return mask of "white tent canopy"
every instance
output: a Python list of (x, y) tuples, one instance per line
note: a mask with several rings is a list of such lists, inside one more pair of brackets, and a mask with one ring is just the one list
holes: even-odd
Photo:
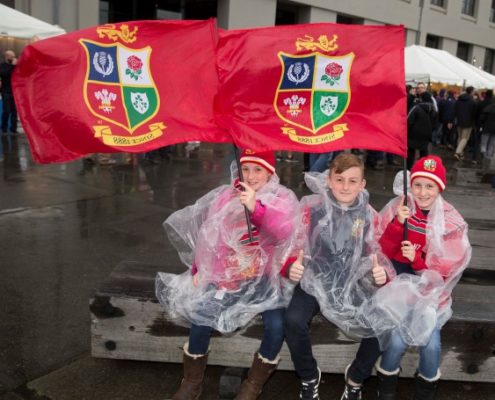
[(495, 88), (495, 76), (483, 71), (443, 50), (434, 49), (416, 45), (412, 45), (405, 48), (405, 65), (406, 81), (419, 81), (450, 84), (460, 86), (473, 86), (476, 88), (486, 88), (491, 89)]
[(37, 38), (41, 39), (62, 34), (64, 34), (65, 30), (57, 26), (52, 25), (20, 12), (7, 6), (0, 4), (0, 37), (4, 36), (30, 40)]

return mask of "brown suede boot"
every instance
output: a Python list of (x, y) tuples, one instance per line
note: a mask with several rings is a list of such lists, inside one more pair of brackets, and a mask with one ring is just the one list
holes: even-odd
[(235, 400), (256, 400), (261, 393), (264, 385), (276, 369), (280, 359), (279, 357), (272, 361), (265, 359), (257, 352), (256, 352), (253, 359), (252, 365), (248, 373), (248, 377), (242, 382), (239, 392), (235, 398)]
[(191, 355), (188, 351), (188, 344), (184, 344), (183, 364), (184, 374), (180, 387), (171, 400), (198, 400), (202, 394), (204, 374), (207, 362), (208, 354), (200, 355)]

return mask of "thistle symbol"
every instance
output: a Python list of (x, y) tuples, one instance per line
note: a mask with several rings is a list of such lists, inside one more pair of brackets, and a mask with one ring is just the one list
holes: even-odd
[(93, 65), (96, 71), (104, 76), (108, 76), (113, 72), (114, 68), (114, 63), (111, 55), (103, 51), (99, 52), (95, 52), (93, 59)]
[(310, 72), (310, 68), (308, 64), (300, 62), (296, 62), (290, 66), (287, 72), (287, 77), (289, 80), (297, 85), (302, 82), (306, 81), (309, 76)]

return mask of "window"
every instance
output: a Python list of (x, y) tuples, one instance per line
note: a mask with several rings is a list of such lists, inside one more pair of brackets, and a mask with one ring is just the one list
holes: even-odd
[(462, 42), (458, 42), (457, 54), (457, 57), (467, 62), (471, 63), (470, 57), (471, 49), (471, 45), (468, 43)]
[(446, 0), (431, 0), (431, 5), (434, 5), (442, 8), (446, 8)]
[(362, 18), (341, 14), (337, 14), (337, 17), (336, 22), (342, 24), (359, 25), (363, 25), (364, 23), (364, 18)]
[(492, 4), (491, 5), (489, 21), (491, 22), (495, 22), (495, 0), (492, 0)]
[(494, 74), (495, 60), (495, 50), (487, 48), (485, 54), (483, 69), (488, 72), (492, 74)]
[(135, 20), (154, 19), (207, 19), (211, 17), (216, 17), (217, 9), (217, 0), (157, 0), (153, 1), (131, 0), (100, 0), (100, 22), (115, 22)]
[(101, 24), (105, 24), (109, 22), (109, 5), (108, 0), (103, 1), (103, 0), (99, 2), (99, 23)]
[(298, 23), (298, 11), (296, 6), (291, 5), (284, 3), (277, 2), (277, 5), (275, 21), (275, 25), (290, 25)]
[(431, 48), (437, 49), (441, 49), (441, 37), (429, 34), (428, 35), (427, 33), (425, 46)]
[(462, 3), (462, 11), (461, 9), (462, 14), (463, 14), (474, 17), (475, 15), (475, 11), (476, 1), (474, 0), (463, 0)]

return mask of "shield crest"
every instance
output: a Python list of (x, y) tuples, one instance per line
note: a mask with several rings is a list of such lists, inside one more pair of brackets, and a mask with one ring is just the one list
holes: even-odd
[(104, 44), (88, 40), (79, 40), (85, 50), (87, 58), (87, 67), (83, 90), (85, 102), (89, 110), (98, 118), (112, 123), (125, 129), (131, 134), (138, 128), (154, 117), (158, 113), (160, 99), (150, 71), (150, 64), (151, 48), (148, 46), (144, 48), (136, 49), (129, 48), (119, 43), (111, 44)]
[(302, 55), (292, 55), (281, 52), (278, 54), (281, 64), (281, 76), (274, 101), (274, 107), (277, 114), (282, 120), (292, 125), (297, 126), (315, 134), (321, 129), (336, 121), (344, 115), (349, 105), (351, 96), (350, 81), (350, 72), (355, 53), (350, 53), (343, 56), (328, 56), (318, 52)]
[(131, 97), (131, 102), (133, 106), (134, 109), (140, 114), (144, 115), (149, 108), (149, 101), (145, 92), (132, 92), (130, 93)]

